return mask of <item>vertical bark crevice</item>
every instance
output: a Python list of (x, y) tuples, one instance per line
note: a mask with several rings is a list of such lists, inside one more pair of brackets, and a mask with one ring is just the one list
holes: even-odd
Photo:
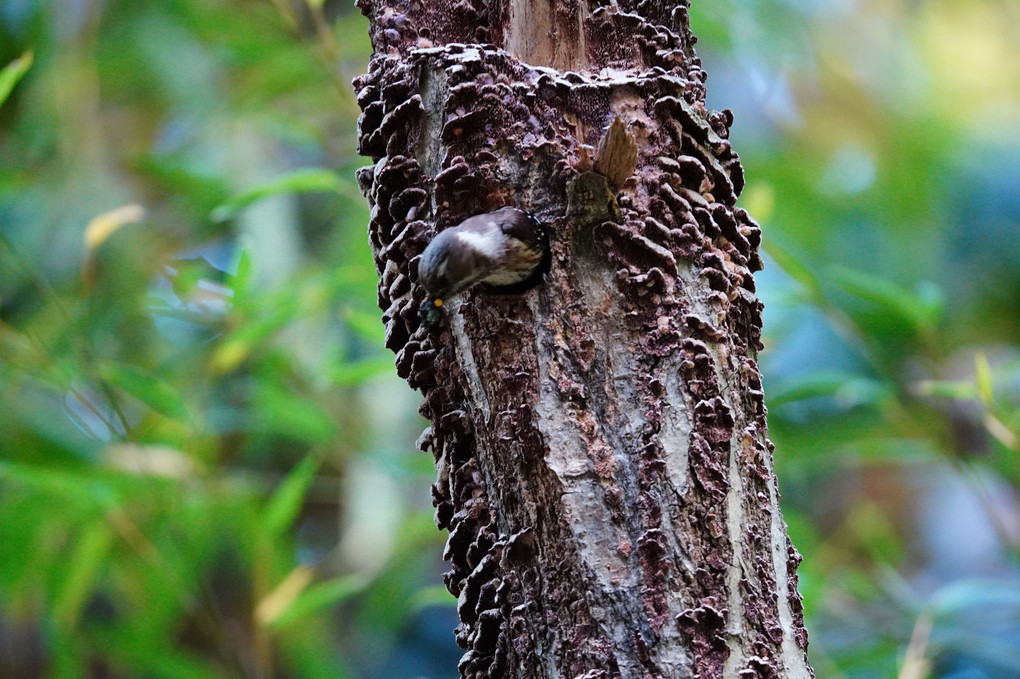
[[(779, 508), (756, 353), (760, 348), (761, 305), (753, 293), (761, 230), (735, 203), (743, 184), (742, 169), (727, 139), (731, 117), (704, 109), (704, 83), (684, 5), (654, 1), (533, 3), (531, 12), (547, 12), (555, 30), (523, 41), (521, 2), (406, 3), (390, 0), (360, 4), (371, 19), (375, 54), (367, 74), (358, 79), (360, 148), (375, 164), (358, 172), (359, 183), (371, 206), (370, 238), (380, 276), (379, 302), (398, 373), (425, 395), (421, 411), (432, 423), (418, 443), (435, 456), (437, 479), (432, 489), (438, 527), (449, 530), (447, 587), (458, 599), (463, 677), (785, 677), (811, 677), (795, 573), (797, 554), (789, 545)], [(423, 326), (416, 312), (425, 295), (417, 283), (417, 258), (435, 232), (507, 204), (533, 211), (549, 229), (553, 265), (543, 285), (519, 296), (475, 288), (446, 305), (440, 323)], [(563, 72), (550, 40), (582, 50)], [(544, 31), (533, 13), (530, 29)]]

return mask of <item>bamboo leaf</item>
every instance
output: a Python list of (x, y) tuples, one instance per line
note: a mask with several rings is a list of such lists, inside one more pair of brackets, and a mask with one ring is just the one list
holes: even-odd
[(361, 575), (351, 575), (344, 577), (338, 578), (310, 587), (293, 598), (289, 605), (279, 611), (276, 616), (265, 621), (275, 630), (282, 630), (295, 623), (343, 601), (363, 590), (368, 581)]
[(378, 358), (367, 359), (351, 363), (347, 362), (338, 364), (330, 373), (331, 382), (339, 386), (348, 386), (360, 384), (378, 376), (387, 375), (393, 372), (393, 359), (383, 356)]
[(235, 298), (235, 304), (241, 305), (246, 298), (246, 294), (249, 290), (251, 286), (253, 278), (253, 269), (251, 253), (247, 250), (241, 249), (238, 254), (236, 261), (236, 271), (231, 278), (231, 286), (234, 292)]
[(352, 308), (346, 308), (343, 312), (343, 317), (351, 329), (366, 339), (380, 344), (384, 341), (385, 335), (385, 327), (380, 320), (380, 315), (376, 312), (367, 312)]
[(420, 588), (410, 599), (408, 607), (411, 611), (417, 611), (429, 607), (437, 606), (453, 608), (457, 605), (458, 599), (451, 594), (444, 585), (439, 585)]
[(256, 202), (272, 196), (294, 193), (305, 193), (328, 192), (344, 194), (347, 187), (336, 173), (323, 169), (301, 169), (260, 184), (234, 195), (211, 212), (210, 219), (216, 222), (225, 221), (235, 216), (239, 211)]
[(946, 398), (966, 400), (976, 399), (978, 395), (975, 385), (969, 382), (944, 380), (924, 380), (915, 384), (916, 392), (920, 395), (942, 398)]
[(313, 455), (309, 455), (296, 466), (287, 476), (276, 490), (264, 511), (264, 528), (267, 535), (274, 536), (279, 535), (288, 528), (298, 515), (308, 489), (314, 479), (320, 464), (319, 459)]
[(84, 604), (93, 590), (113, 541), (113, 532), (105, 519), (92, 523), (83, 531), (67, 564), (66, 577), (54, 604), (53, 615), (57, 623), (67, 628), (72, 627), (77, 619)]
[(889, 281), (853, 269), (837, 266), (829, 268), (829, 279), (842, 290), (877, 307), (882, 313), (886, 321), (896, 318), (918, 333), (932, 326), (937, 319), (941, 307), (937, 301), (933, 301), (930, 285), (927, 289), (928, 293), (923, 298)]
[(90, 252), (96, 249), (114, 233), (125, 225), (140, 222), (145, 216), (145, 209), (137, 204), (129, 204), (111, 210), (96, 216), (88, 223), (83, 236), (86, 250)]
[(762, 246), (766, 251), (786, 273), (808, 290), (811, 295), (816, 297), (820, 294), (821, 286), (816, 276), (798, 259), (791, 253), (774, 242), (768, 241)]
[(991, 407), (994, 399), (994, 393), (992, 372), (987, 357), (982, 353), (978, 353), (975, 358), (975, 380), (979, 397), (987, 407)]
[(324, 443), (336, 435), (336, 423), (321, 405), (313, 401), (283, 385), (266, 383), (258, 386), (257, 402), (260, 409), (265, 415), (260, 425), (266, 431), (279, 434), (310, 443)]
[(843, 406), (864, 405), (876, 405), (889, 397), (893, 391), (888, 385), (878, 380), (842, 373), (820, 371), (785, 380), (777, 385), (769, 394), (768, 400), (770, 407), (776, 407), (782, 404), (820, 397), (836, 397)]
[(34, 58), (34, 53), (31, 51), (26, 51), (22, 55), (0, 70), (0, 106), (4, 103), (15, 86), (20, 80), (32, 65)]
[(150, 407), (157, 412), (173, 419), (188, 419), (189, 412), (182, 397), (167, 383), (133, 366), (110, 363), (105, 363), (100, 366), (100, 375), (109, 382)]

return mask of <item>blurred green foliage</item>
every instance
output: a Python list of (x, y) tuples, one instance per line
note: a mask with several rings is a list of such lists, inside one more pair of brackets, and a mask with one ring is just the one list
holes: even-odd
[[(348, 81), (364, 69), (369, 51), (364, 21), (347, 3), (280, 0), (0, 1), (0, 499), (0, 677), (374, 677), (453, 676), (452, 601), (438, 585), (442, 536), (433, 528), (427, 490), (433, 474), (428, 456), (410, 452), (420, 427), (413, 395), (394, 378), (375, 303), (375, 274), (365, 236), (367, 211), (354, 183), (356, 108)], [(764, 225), (769, 262), (757, 285), (767, 305), (763, 369), (786, 518), (805, 560), (801, 570), (814, 667), (820, 677), (1014, 677), (1020, 674), (1020, 499), (1020, 45), (1020, 9), (1005, 0), (910, 2), (903, 0), (695, 2), (693, 22), (708, 72), (711, 106), (736, 110), (733, 138), (750, 180), (741, 201)]]
[(740, 201), (763, 223), (767, 267), (756, 283), (766, 304), (763, 367), (772, 438), (791, 536), (805, 558), (800, 571), (815, 669), (820, 677), (1020, 677), (1020, 495), (1020, 152), (1020, 5), (996, 0), (761, 2), (695, 3), (693, 22), (709, 78), (709, 104), (735, 109), (734, 145), (744, 160), (748, 184)]
[[(0, 5), (0, 64), (13, 63), (0, 77), (0, 239), (0, 564), (0, 677), (354, 677), (379, 669), (410, 614), (404, 602), (436, 579), (443, 537), (432, 526), (427, 489), (433, 474), (428, 456), (407, 453), (420, 429), (413, 395), (396, 383), (375, 306), (375, 272), (364, 232), (368, 211), (353, 179), (356, 106), (348, 82), (365, 67), (369, 47), (363, 19), (347, 7), (179, 0), (168, 2), (5, 2)], [(350, 491), (381, 480), (369, 495)]]

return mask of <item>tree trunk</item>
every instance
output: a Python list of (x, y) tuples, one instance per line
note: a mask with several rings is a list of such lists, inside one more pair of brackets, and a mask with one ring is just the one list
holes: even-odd
[[(458, 599), (461, 675), (468, 678), (811, 677), (795, 570), (798, 560), (780, 513), (756, 353), (760, 348), (761, 304), (753, 293), (760, 228), (735, 202), (743, 183), (741, 166), (727, 139), (731, 115), (704, 109), (704, 73), (694, 52), (686, 4), (659, 0), (459, 0), (363, 0), (375, 51), (368, 74), (358, 79), (360, 151), (377, 162), (358, 174), (372, 209), (370, 236), (380, 277), (379, 300), (398, 372), (425, 395), (421, 411), (432, 422), (418, 443), (434, 454), (438, 478), (433, 488), (437, 525), (449, 530), (447, 587)], [(532, 211), (549, 229), (553, 264), (543, 284), (523, 294), (503, 295), (476, 287), (443, 307), (440, 322), (423, 325), (418, 316), (417, 258), (436, 231), (507, 204)]]

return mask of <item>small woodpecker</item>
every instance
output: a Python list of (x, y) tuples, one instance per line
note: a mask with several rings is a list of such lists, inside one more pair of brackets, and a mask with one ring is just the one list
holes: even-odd
[(418, 267), (418, 279), (428, 295), (419, 310), (419, 314), (426, 323), (434, 323), (438, 318), (438, 309), (448, 299), (479, 283), (483, 283), (500, 288), (505, 292), (518, 292), (535, 284), (548, 267), (549, 249), (547, 236), (541, 224), (528, 212), (513, 207), (504, 207), (496, 211), (471, 217), (457, 226), (444, 230), (434, 237), (422, 254)]

